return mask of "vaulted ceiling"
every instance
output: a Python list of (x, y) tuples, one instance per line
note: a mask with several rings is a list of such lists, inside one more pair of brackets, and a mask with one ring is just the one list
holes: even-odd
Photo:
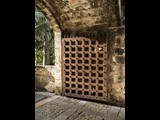
[(55, 31), (59, 31), (66, 32), (64, 31), (71, 32), (88, 31), (97, 30), (101, 30), (105, 29), (109, 27), (114, 27), (119, 26), (120, 17), (119, 16), (119, 11), (118, 0), (35, 0), (35, 4), (37, 8), (45, 14), (45, 15), (49, 20)]

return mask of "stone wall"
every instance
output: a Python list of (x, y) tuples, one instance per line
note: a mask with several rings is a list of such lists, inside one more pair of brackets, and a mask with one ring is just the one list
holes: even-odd
[[(35, 0), (35, 3), (38, 9), (44, 13), (44, 14), (50, 22), (54, 30), (55, 34), (55, 67), (56, 73), (51, 75), (55, 75), (55, 83), (50, 78), (46, 76), (45, 72), (47, 67), (43, 68), (38, 68), (37, 72), (38, 71), (41, 71), (41, 73), (45, 75), (40, 75), (40, 73), (36, 73), (36, 84), (40, 87), (49, 89), (50, 84), (55, 84), (54, 89), (57, 94), (61, 94), (62, 89), (61, 68), (61, 37), (63, 37), (63, 34), (69, 34), (76, 35), (83, 32), (92, 33), (106, 32), (107, 36), (108, 50), (108, 79), (107, 77), (108, 83), (108, 91), (107, 102), (118, 105), (124, 106), (125, 100), (125, 43), (125, 28), (123, 27), (125, 24), (125, 11), (124, 13), (125, 5), (125, 1), (121, 0), (122, 7), (121, 16), (119, 8), (118, 0)], [(53, 87), (52, 89), (49, 91), (53, 91)], [(43, 82), (46, 80), (45, 84)]]
[(107, 101), (114, 104), (124, 106), (125, 104), (125, 29), (123, 26), (122, 28), (108, 29), (108, 33), (107, 31), (108, 37), (108, 96)]
[[(106, 101), (109, 103), (114, 104), (120, 106), (124, 106), (125, 104), (125, 28), (123, 27), (119, 27), (115, 28), (111, 28), (106, 30), (106, 34), (107, 36), (106, 41), (107, 39), (108, 58), (107, 62), (108, 70), (108, 79), (107, 77), (108, 83), (108, 93)], [(56, 39), (58, 39), (60, 40), (56, 42), (56, 46), (57, 46), (55, 51), (57, 50), (56, 54), (57, 54), (54, 67), (52, 66), (38, 67), (37, 65), (36, 70), (36, 87), (45, 89), (51, 92), (56, 92), (56, 94), (61, 94), (62, 87), (61, 72), (61, 40), (60, 36)]]
[(54, 36), (55, 34), (55, 93), (59, 95), (61, 95), (62, 91), (62, 82), (61, 75), (62, 77), (61, 68), (61, 63), (62, 65), (61, 60), (62, 56), (61, 55), (61, 33), (59, 32), (55, 32)]
[(55, 82), (54, 73), (55, 75), (54, 70), (55, 70), (54, 66), (44, 66), (46, 67), (39, 66), (35, 66), (35, 85), (37, 89), (41, 89), (46, 90), (50, 92), (55, 92)]
[[(35, 3), (38, 9), (44, 13), (49, 20), (53, 26), (56, 32), (58, 32), (60, 28), (61, 32), (65, 32), (66, 31), (70, 33), (77, 32), (95, 30), (101, 30), (106, 28), (107, 27), (115, 27), (120, 25), (120, 20), (119, 11), (118, 0), (35, 0)], [(123, 1), (125, 0), (121, 0)]]

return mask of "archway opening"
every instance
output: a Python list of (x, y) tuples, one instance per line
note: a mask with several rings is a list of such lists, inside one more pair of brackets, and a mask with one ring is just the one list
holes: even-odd
[(37, 7), (35, 7), (35, 64), (38, 65), (44, 65), (42, 66), (49, 65), (54, 65), (55, 63), (54, 41), (54, 31), (50, 23), (42, 12), (37, 9)]
[(48, 9), (41, 6), (38, 5), (40, 4), (36, 4), (35, 9), (35, 53), (35, 87), (40, 90), (46, 90), (50, 92), (55, 92), (56, 94), (60, 94), (61, 92), (61, 31), (59, 28), (59, 26), (55, 20), (55, 18), (53, 17)]

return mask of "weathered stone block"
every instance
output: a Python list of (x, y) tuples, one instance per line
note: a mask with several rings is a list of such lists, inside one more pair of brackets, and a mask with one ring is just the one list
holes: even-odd
[(68, 0), (70, 6), (72, 6), (78, 4), (78, 0)]
[[(123, 28), (116, 28), (108, 31), (108, 45), (109, 63), (110, 68), (108, 72), (108, 91), (108, 96), (107, 101), (114, 104), (119, 105), (120, 105), (124, 106), (125, 92), (125, 87), (124, 89), (125, 83), (125, 65), (124, 67), (125, 61), (125, 49), (124, 44), (125, 44), (124, 40), (125, 34)], [(122, 30), (119, 30), (120, 29)]]
[(120, 93), (124, 93), (122, 92), (124, 89), (124, 85), (122, 84), (115, 83), (113, 84), (111, 90), (112, 88), (112, 92)]
[(55, 81), (54, 74), (53, 73), (54, 69), (48, 68), (46, 69), (45, 67), (41, 67), (37, 69), (36, 68), (35, 66), (36, 71), (34, 72), (36, 72), (35, 75), (35, 84), (36, 88), (44, 89), (50, 92), (54, 92), (55, 90)]
[(119, 55), (123, 55), (124, 51), (124, 49), (118, 48), (115, 49), (115, 53), (117, 53)]
[(55, 92), (55, 83), (51, 82), (48, 82), (50, 83), (46, 85), (45, 88), (47, 91), (51, 92)]
[(57, 87), (56, 85), (55, 92), (56, 95), (61, 95), (62, 91), (61, 93), (61, 87)]
[(116, 59), (117, 63), (124, 64), (125, 62), (125, 58), (123, 57), (116, 57)]

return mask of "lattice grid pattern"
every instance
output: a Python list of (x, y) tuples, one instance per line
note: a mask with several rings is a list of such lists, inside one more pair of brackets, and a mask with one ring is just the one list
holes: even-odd
[(63, 77), (63, 95), (68, 96), (83, 98), (99, 100), (106, 100), (107, 92), (107, 45), (104, 37), (102, 40), (91, 39), (83, 37), (78, 37), (76, 38), (63, 38), (62, 41), (62, 46), (63, 64), (63, 68), (62, 70), (63, 74), (62, 79)]

